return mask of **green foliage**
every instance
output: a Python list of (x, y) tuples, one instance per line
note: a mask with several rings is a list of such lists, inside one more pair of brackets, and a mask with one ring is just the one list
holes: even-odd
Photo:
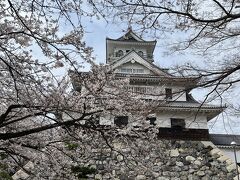
[(5, 153), (0, 153), (0, 160), (2, 160), (8, 157)]
[(87, 178), (87, 175), (92, 174), (93, 174), (97, 171), (95, 170), (97, 169), (89, 167), (77, 166), (72, 166), (71, 169), (72, 173), (76, 174), (76, 175), (79, 179), (83, 178)]
[(77, 143), (73, 143), (67, 142), (66, 144), (65, 142), (65, 147), (69, 150), (76, 150), (77, 149), (79, 145)]
[(6, 164), (0, 163), (0, 170), (6, 170), (8, 167)]
[(0, 171), (0, 179), (3, 180), (12, 180), (12, 178), (8, 173), (4, 171)]

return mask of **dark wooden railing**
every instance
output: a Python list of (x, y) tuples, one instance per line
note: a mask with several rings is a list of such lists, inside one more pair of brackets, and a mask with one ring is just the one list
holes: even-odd
[(209, 140), (209, 131), (206, 129), (187, 129), (163, 128), (159, 128), (159, 130), (158, 137), (161, 138), (168, 139), (185, 140), (199, 140), (203, 141), (205, 140)]

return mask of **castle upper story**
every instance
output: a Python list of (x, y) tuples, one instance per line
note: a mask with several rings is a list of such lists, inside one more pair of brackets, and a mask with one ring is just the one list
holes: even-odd
[[(132, 52), (134, 52), (144, 59), (150, 62), (154, 62), (153, 55), (153, 54), (157, 41), (146, 41), (141, 38), (134, 33), (131, 29), (129, 29), (126, 34), (125, 34), (119, 38), (115, 39), (106, 38), (106, 62), (109, 64), (116, 62), (116, 61)], [(140, 73), (141, 71), (137, 72)]]

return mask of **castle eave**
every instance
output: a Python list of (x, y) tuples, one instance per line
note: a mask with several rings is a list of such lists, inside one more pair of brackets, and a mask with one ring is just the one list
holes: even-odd
[(107, 39), (108, 43), (120, 44), (124, 44), (124, 45), (128, 44), (141, 45), (151, 45), (155, 46), (156, 45), (156, 41), (135, 41), (127, 40), (129, 41), (123, 40), (118, 40), (107, 38), (106, 41)]
[(173, 102), (161, 103), (157, 108), (157, 110), (162, 111), (167, 111), (190, 112), (196, 113), (196, 115), (199, 113), (203, 113), (207, 115), (207, 119), (208, 121), (215, 117), (221, 113), (223, 112), (226, 107), (222, 106), (217, 106), (204, 104), (198, 103), (180, 102), (175, 101), (177, 102)]

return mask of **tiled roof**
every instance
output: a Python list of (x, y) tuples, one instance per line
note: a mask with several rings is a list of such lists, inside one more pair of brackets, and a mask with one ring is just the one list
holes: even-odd
[(148, 43), (153, 44), (155, 45), (156, 43), (155, 39), (154, 41), (139, 41), (131, 39), (126, 39), (128, 40), (124, 39), (126, 40), (122, 39), (116, 39), (106, 38), (106, 40), (111, 41), (120, 42), (124, 42), (124, 43), (128, 42), (139, 43), (150, 44)]
[(124, 35), (116, 39), (107, 38), (107, 40), (116, 41), (130, 42), (134, 42), (147, 43), (154, 43), (155, 45), (156, 41), (156, 40), (154, 41), (148, 41), (144, 40), (135, 33), (133, 32), (131, 28), (124, 34)]
[(210, 139), (215, 145), (220, 146), (231, 146), (231, 142), (234, 141), (235, 141), (238, 146), (240, 146), (240, 135), (236, 135), (222, 134), (210, 134), (209, 137), (210, 135)]
[(184, 107), (188, 108), (186, 107), (197, 108), (213, 109), (219, 109), (219, 108), (223, 109), (227, 107), (223, 106), (218, 106), (212, 105), (196, 102), (180, 101), (169, 101), (165, 103), (163, 103), (159, 106), (164, 107)]
[[(171, 79), (186, 79), (184, 80), (189, 79), (191, 79), (191, 81), (195, 79), (195, 80), (199, 79), (199, 77), (193, 76), (184, 77), (182, 76), (172, 76), (172, 75), (168, 73), (171, 76), (160, 76), (148, 74), (130, 74), (120, 73), (116, 73), (117, 76), (121, 76), (125, 77), (125, 76), (129, 77), (130, 75), (130, 77), (141, 78), (147, 78), (158, 79), (162, 79), (164, 77)], [(163, 70), (162, 71), (166, 72), (167, 71)], [(158, 69), (162, 70), (160, 68)]]
[(198, 103), (195, 102), (179, 101), (170, 102), (172, 101), (168, 102), (167, 102), (159, 104), (157, 109), (161, 111), (173, 111), (190, 112), (195, 112), (196, 115), (198, 115), (198, 113), (202, 113), (202, 112), (206, 113), (207, 117), (207, 121), (208, 121), (220, 114), (226, 107), (220, 106), (211, 105)]

